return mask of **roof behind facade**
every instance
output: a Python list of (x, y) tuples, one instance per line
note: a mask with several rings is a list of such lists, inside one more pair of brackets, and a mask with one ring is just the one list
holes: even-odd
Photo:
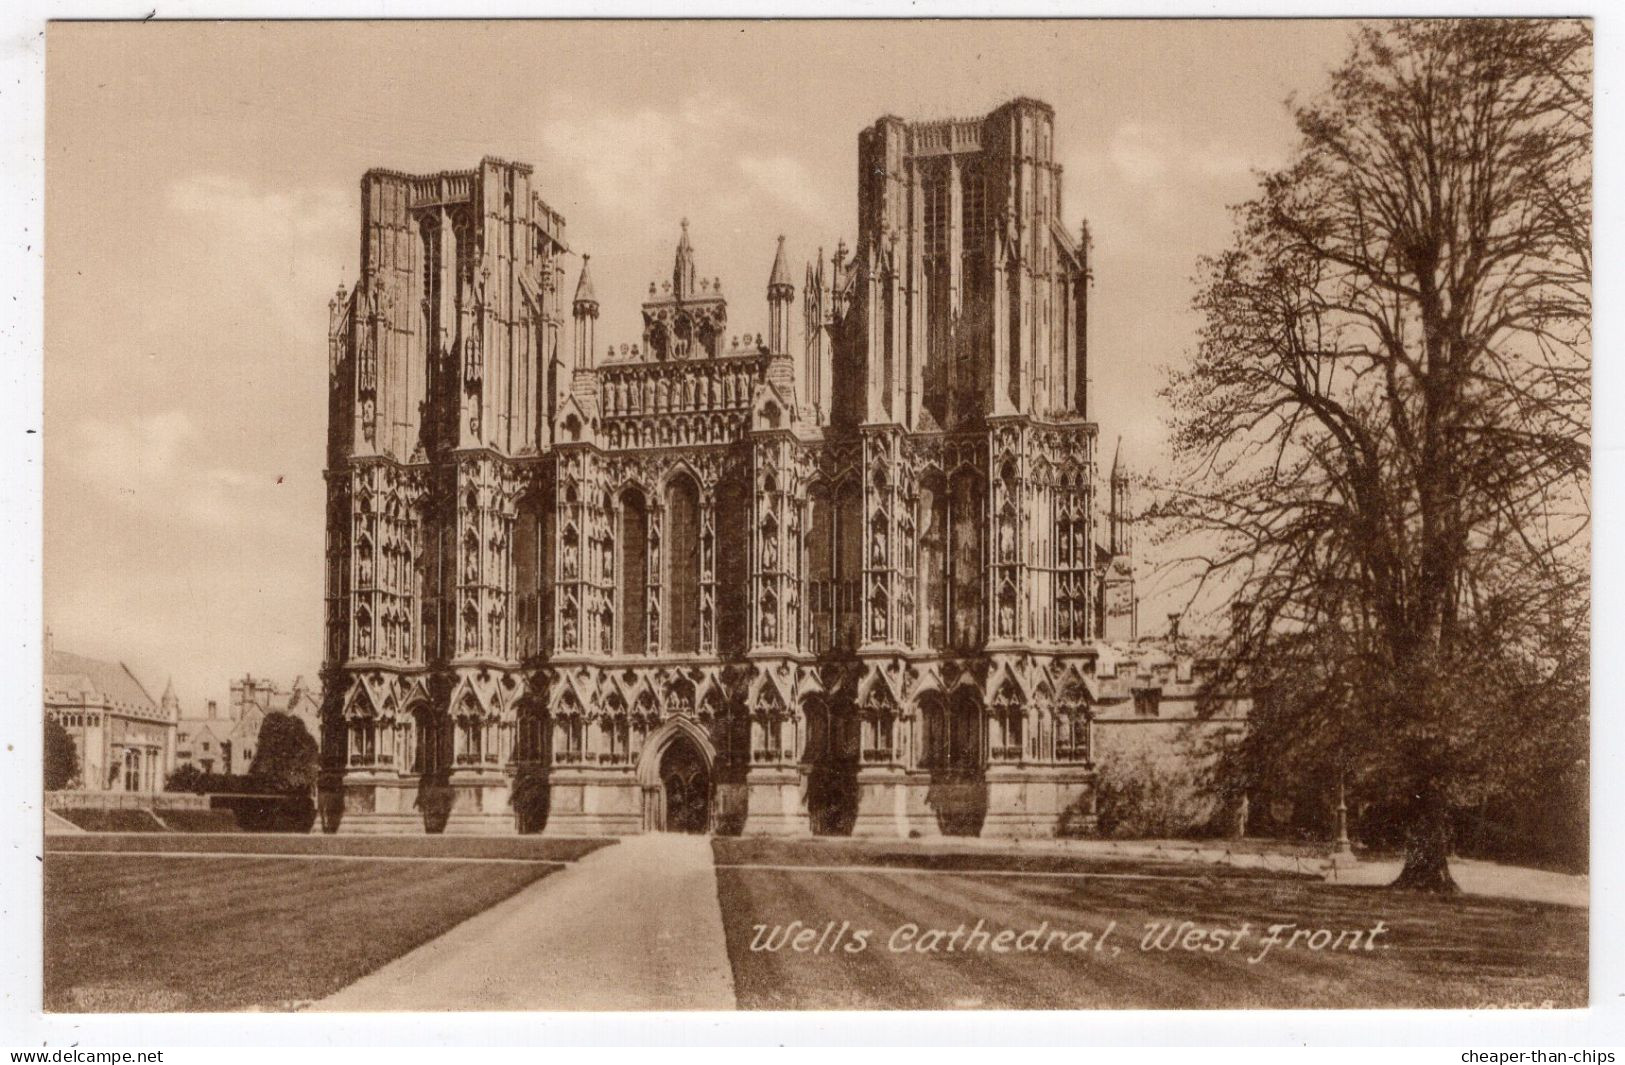
[(75, 702), (104, 700), (113, 705), (154, 713), (158, 708), (152, 697), (124, 664), (103, 661), (54, 649), (46, 654), (43, 683), (47, 702), (66, 700)]

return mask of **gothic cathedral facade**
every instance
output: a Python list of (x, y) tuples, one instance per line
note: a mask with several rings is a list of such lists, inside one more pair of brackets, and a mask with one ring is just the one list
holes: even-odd
[(805, 268), (798, 297), (781, 238), (767, 278), (767, 333), (732, 334), (722, 284), (700, 275), (685, 221), (669, 282), (650, 287), (640, 344), (601, 345), (590, 263), (569, 268), (564, 220), (540, 198), (530, 167), (486, 158), (477, 169), (420, 176), (375, 170), (363, 177), (360, 280), (331, 303), (322, 808), (328, 831), (738, 832), (891, 835), (1072, 833), (1092, 828), (1093, 728), (1102, 648), (1136, 635), (1125, 479), (1114, 466), (1102, 501), (1089, 393), (1087, 232), (1066, 227), (1050, 106), (1019, 98), (978, 119), (918, 122), (883, 117), (858, 137), (859, 237)]

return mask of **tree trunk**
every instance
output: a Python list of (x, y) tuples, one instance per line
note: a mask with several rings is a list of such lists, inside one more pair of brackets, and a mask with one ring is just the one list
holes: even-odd
[(1421, 801), (1417, 817), (1408, 834), (1404, 866), (1399, 876), (1390, 887), (1440, 894), (1457, 894), (1460, 890), (1450, 872), (1448, 860), (1451, 848), (1452, 834), (1448, 807), (1441, 795), (1431, 794)]

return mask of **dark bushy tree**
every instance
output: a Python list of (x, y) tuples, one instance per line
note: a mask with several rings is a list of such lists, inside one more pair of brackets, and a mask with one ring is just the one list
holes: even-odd
[(300, 719), (284, 712), (274, 711), (265, 716), (258, 735), (255, 754), (249, 772), (250, 777), (264, 782), (273, 790), (295, 793), (308, 793), (314, 787), (319, 767), (319, 746)]
[(44, 723), (44, 786), (46, 790), (59, 790), (71, 787), (78, 780), (80, 769), (76, 746), (64, 726), (54, 718), (46, 717)]
[(1251, 604), (1225, 650), (1230, 666), (1214, 683), (1257, 693), (1249, 746), (1253, 770), (1291, 765), (1351, 774), (1369, 801), (1389, 807), (1407, 842), (1399, 885), (1447, 892), (1455, 810), (1511, 785), (1506, 773), (1533, 744), (1570, 761), (1585, 730), (1589, 591), (1591, 37), (1586, 23), (1534, 20), (1416, 20), (1362, 28), (1324, 95), (1295, 111), (1302, 141), (1287, 168), (1263, 177), (1258, 197), (1239, 207), (1233, 247), (1202, 263), (1197, 307), (1206, 319), (1193, 362), (1170, 375), (1178, 475), (1157, 508), (1199, 574), (1196, 597), (1214, 586)]

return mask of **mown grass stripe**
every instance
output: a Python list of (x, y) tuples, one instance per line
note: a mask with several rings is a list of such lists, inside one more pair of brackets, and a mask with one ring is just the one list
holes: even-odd
[(171, 858), (217, 860), (239, 859), (243, 860), (387, 863), (456, 863), (538, 865), (561, 867), (575, 863), (556, 859), (489, 857), (353, 855), (309, 853), (273, 853), (205, 851), (102, 850), (73, 849), (47, 852), (52, 859), (88, 856), (135, 858)]

